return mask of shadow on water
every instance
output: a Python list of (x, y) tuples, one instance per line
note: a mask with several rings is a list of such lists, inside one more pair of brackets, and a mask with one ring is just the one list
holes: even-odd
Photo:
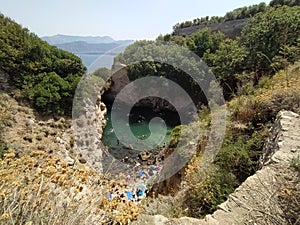
[[(158, 154), (159, 147), (163, 147), (165, 144), (169, 142), (170, 135), (172, 130), (175, 126), (180, 125), (180, 120), (177, 112), (165, 111), (155, 112), (149, 108), (137, 107), (133, 107), (130, 113), (128, 121), (123, 121), (123, 123), (130, 127), (131, 132), (135, 137), (138, 144), (142, 145), (149, 136), (153, 135), (155, 140), (158, 144), (157, 148), (148, 150), (154, 155)], [(127, 157), (131, 159), (137, 159), (140, 152), (122, 144), (122, 137), (117, 137), (115, 133), (114, 129), (122, 129), (122, 127), (112, 128), (111, 115), (110, 111), (108, 111), (107, 118), (107, 125), (104, 130), (103, 137), (103, 142), (109, 149), (110, 154), (116, 159), (121, 160)], [(163, 119), (165, 123), (159, 122), (161, 121), (151, 122), (151, 134), (149, 127), (149, 123), (152, 119), (158, 117)], [(120, 132), (126, 136), (126, 130)]]

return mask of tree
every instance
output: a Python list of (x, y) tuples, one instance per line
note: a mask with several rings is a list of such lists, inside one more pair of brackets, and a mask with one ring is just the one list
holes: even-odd
[[(27, 29), (22, 27), (10, 19), (1, 14), (0, 15), (0, 67), (2, 71), (9, 75), (9, 81), (13, 90), (20, 93), (20, 97), (27, 100), (31, 99), (36, 107), (43, 112), (64, 113), (71, 114), (72, 100), (77, 84), (87, 68), (83, 66), (80, 58), (70, 53), (49, 45)], [(55, 105), (56, 110), (51, 109)]]
[(287, 5), (288, 6), (298, 6), (300, 5), (300, 1), (298, 0), (272, 0), (269, 4), (270, 6), (275, 7)]
[(105, 82), (106, 81), (110, 78), (112, 74), (111, 75), (111, 70), (110, 70), (106, 68), (100, 68), (95, 71), (93, 73), (94, 76), (102, 78)]
[[(199, 79), (204, 79), (205, 73), (196, 60), (187, 60), (186, 51), (180, 50), (185, 48), (179, 48), (175, 45), (171, 44), (166, 46), (164, 43), (151, 41), (138, 41), (124, 49), (124, 53), (119, 55), (115, 60), (127, 65), (128, 71), (128, 76), (130, 80), (135, 80), (142, 77), (151, 76), (164, 77), (175, 82), (188, 92), (196, 104), (200, 103), (207, 103), (207, 100), (202, 91), (194, 79), (179, 68), (188, 68), (193, 71), (198, 70), (194, 73), (199, 75)], [(169, 65), (161, 62), (167, 61), (171, 64), (179, 66), (178, 67)], [(155, 62), (152, 56), (155, 56)]]
[(208, 52), (214, 53), (218, 48), (221, 41), (224, 40), (225, 36), (224, 34), (220, 32), (212, 33), (210, 29), (206, 28), (204, 29), (192, 34), (188, 39), (187, 37), (186, 43), (187, 47), (201, 58), (207, 50)]
[[(259, 13), (248, 21), (242, 32), (241, 39), (241, 43), (249, 52), (247, 60), (249, 69), (256, 72), (258, 78), (264, 74), (272, 73), (281, 68), (273, 68), (274, 63), (278, 57), (278, 56), (283, 56), (282, 48), (299, 47), (300, 25), (300, 13), (299, 15), (300, 6), (292, 7), (282, 6), (284, 7), (272, 8), (268, 8), (265, 13)], [(289, 62), (292, 62), (298, 58), (289, 59)]]
[(237, 40), (226, 39), (220, 43), (219, 48), (213, 53), (208, 52), (204, 53), (203, 60), (207, 63), (219, 82), (220, 82), (222, 87), (223, 87), (225, 98), (229, 98), (231, 94), (237, 91), (237, 86), (240, 79), (240, 75), (245, 67), (247, 54), (248, 52), (244, 47), (240, 46)]
[(54, 72), (50, 72), (52, 73), (44, 74), (43, 79), (40, 83), (35, 86), (33, 92), (33, 97), (35, 101), (35, 105), (40, 111), (48, 113), (54, 113), (58, 111), (62, 113), (63, 113), (61, 109), (60, 109), (62, 98), (65, 97), (70, 96), (68, 92), (70, 87), (69, 88), (68, 82), (67, 82)]

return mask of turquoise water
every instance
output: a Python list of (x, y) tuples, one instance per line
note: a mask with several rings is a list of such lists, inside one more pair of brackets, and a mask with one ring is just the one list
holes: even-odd
[[(141, 149), (146, 150), (154, 151), (158, 148), (168, 144), (168, 143), (172, 129), (179, 124), (179, 118), (177, 113), (169, 112), (158, 113), (154, 112), (148, 108), (133, 108), (127, 118), (122, 119), (117, 117), (119, 116), (113, 117), (118, 119), (117, 124), (123, 124), (123, 126), (113, 127), (111, 119), (111, 114), (112, 113), (108, 112), (107, 119), (107, 125), (104, 130), (103, 137), (102, 139), (104, 144), (110, 148), (110, 153), (118, 159), (122, 159), (126, 156), (130, 158), (135, 158), (140, 153)], [(133, 134), (133, 139), (127, 140), (127, 137), (131, 135), (129, 133)], [(122, 134), (117, 137), (116, 133)], [(118, 129), (117, 133), (115, 129)]]

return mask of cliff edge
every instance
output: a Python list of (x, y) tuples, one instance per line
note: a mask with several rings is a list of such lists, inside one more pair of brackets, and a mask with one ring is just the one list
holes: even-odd
[(227, 201), (218, 206), (219, 209), (212, 214), (207, 216), (201, 220), (193, 218), (183, 217), (182, 218), (170, 219), (160, 215), (151, 216), (147, 215), (140, 215), (137, 221), (131, 224), (139, 225), (137, 224), (178, 225), (202, 225), (257, 224), (288, 224), (285, 218), (285, 213), (280, 201), (283, 195), (289, 195), (291, 188), (299, 191), (300, 187), (298, 180), (299, 178), (299, 173), (291, 167), (291, 160), (299, 157), (300, 151), (300, 118), (298, 114), (288, 111), (280, 111), (273, 126), (270, 130), (269, 136), (264, 148), (264, 154), (262, 158), (262, 168), (256, 172), (253, 176), (248, 177), (245, 182), (240, 185), (229, 197)]

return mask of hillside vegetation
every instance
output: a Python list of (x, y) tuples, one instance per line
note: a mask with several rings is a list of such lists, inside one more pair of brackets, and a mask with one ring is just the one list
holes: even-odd
[[(216, 210), (217, 206), (226, 200), (227, 196), (249, 176), (259, 169), (263, 145), (269, 129), (278, 112), (283, 109), (299, 112), (300, 105), (299, 96), (300, 24), (300, 6), (282, 6), (276, 3), (276, 7), (266, 7), (264, 11), (257, 13), (248, 20), (239, 37), (234, 40), (227, 38), (220, 32), (213, 32), (207, 28), (197, 32), (187, 37), (169, 34), (158, 36), (157, 41), (172, 42), (187, 48), (195, 53), (206, 62), (220, 83), (230, 112), (225, 138), (222, 146), (213, 164), (203, 172), (199, 168), (208, 137), (204, 137), (199, 144), (197, 154), (191, 162), (185, 167), (185, 174), (181, 175), (182, 185), (174, 185), (175, 176), (169, 180), (158, 185), (158, 192), (174, 196), (167, 201), (165, 197), (149, 200), (149, 207), (145, 207), (145, 213), (154, 214), (164, 214), (168, 216), (184, 216), (201, 217)], [(154, 61), (149, 61), (128, 65), (128, 75), (131, 80), (146, 76), (164, 76), (180, 84), (188, 90), (197, 106), (201, 106), (199, 123), (189, 125), (192, 131), (194, 126), (199, 126), (209, 133), (211, 120), (209, 111), (206, 107), (207, 103), (203, 97), (201, 90), (196, 88), (181, 70)], [(152, 41), (139, 41), (128, 47), (117, 59), (122, 63), (126, 63), (141, 59), (145, 59), (148, 52), (154, 53), (163, 58), (166, 52), (160, 52), (159, 45)], [(174, 140), (170, 143), (177, 143), (181, 128), (177, 126), (172, 133)], [(175, 56), (171, 61), (181, 56), (179, 52), (173, 54), (171, 48), (168, 57)], [(196, 66), (191, 60), (188, 66)]]
[(22, 27), (10, 19), (1, 14), (0, 15), (0, 69), (9, 76), (9, 82), (11, 86), (11, 90), (16, 97), (30, 102), (40, 113), (67, 115), (71, 114), (73, 96), (78, 82), (86, 69), (82, 64), (80, 58), (70, 53), (49, 45), (27, 29)]
[[(199, 111), (199, 121), (187, 125), (191, 134), (198, 126), (205, 135), (196, 145), (197, 151), (188, 164), (175, 177), (181, 179), (174, 186), (172, 182), (173, 177), (157, 185), (153, 190), (158, 197), (147, 197), (140, 206), (118, 196), (110, 201), (107, 194), (119, 191), (126, 187), (125, 178), (117, 182), (106, 178), (89, 167), (87, 162), (77, 151), (77, 144), (72, 133), (72, 122), (68, 117), (71, 113), (73, 96), (78, 83), (86, 68), (82, 64), (80, 59), (72, 54), (49, 45), (4, 15), (0, 15), (0, 83), (4, 88), (0, 95), (0, 224), (128, 224), (137, 217), (143, 206), (143, 213), (171, 216), (189, 216), (199, 218), (217, 209), (218, 205), (226, 200), (229, 194), (260, 167), (260, 159), (265, 139), (277, 113), (282, 109), (300, 112), (300, 11), (299, 1), (273, 0), (268, 7), (260, 3), (260, 10), (254, 6), (232, 12), (236, 18), (249, 18), (239, 37), (234, 40), (228, 38), (222, 33), (204, 29), (187, 37), (168, 34), (157, 37), (158, 44), (153, 41), (136, 41), (114, 60), (126, 64), (140, 58), (148, 61), (128, 65), (128, 76), (131, 81), (146, 76), (163, 76), (180, 84), (191, 96)], [(184, 59), (183, 54), (172, 47), (165, 53), (161, 41), (175, 43), (192, 51), (205, 61), (221, 85), (229, 112), (225, 138), (218, 154), (214, 161), (204, 172), (199, 168), (211, 129), (211, 120), (212, 116), (203, 92), (188, 75), (179, 69), (146, 58), (149, 52), (162, 57), (169, 55), (169, 61), (186, 64), (190, 68), (198, 68), (196, 60), (177, 62), (178, 58)], [(110, 70), (100, 69), (79, 87), (86, 95), (95, 94), (89, 83), (100, 83), (112, 74)], [(287, 225), (291, 221), (299, 221), (299, 203), (299, 191), (289, 206), (289, 199), (283, 199), (283, 208), (287, 214)], [(171, 133), (171, 142), (174, 147), (178, 143), (182, 126), (178, 126)], [(65, 116), (41, 120), (40, 114)], [(292, 163), (293, 168), (299, 170), (299, 160), (295, 159)], [(74, 160), (64, 156), (66, 152), (75, 154)], [(76, 112), (84, 112), (84, 107), (78, 103)], [(85, 145), (90, 145), (88, 133), (85, 133)], [(3, 81), (7, 76), (9, 86)]]
[[(244, 20), (252, 17), (261, 12), (265, 12), (269, 7), (277, 7), (286, 5), (287, 6), (299, 6), (300, 2), (297, 0), (272, 0), (268, 6), (263, 2), (253, 5), (247, 7), (247, 6), (235, 9), (232, 11), (226, 13), (225, 16), (214, 16), (210, 17), (208, 16), (194, 19), (193, 21), (187, 21), (179, 23), (173, 26), (173, 35), (179, 35), (190, 34), (199, 30), (205, 28), (205, 26), (210, 27), (216, 27), (217, 30), (221, 30), (224, 29), (224, 23), (232, 21), (238, 21), (239, 25), (244, 26)], [(227, 33), (229, 37), (235, 37), (236, 34), (231, 35), (230, 31)], [(228, 24), (227, 26), (232, 26), (233, 24), (232, 22), (231, 25)], [(217, 24), (222, 24), (219, 26), (214, 26)], [(231, 32), (235, 28), (231, 27)], [(237, 29), (240, 31), (240, 28)]]
[[(243, 29), (240, 37), (234, 40), (225, 37), (223, 33), (219, 32), (212, 32), (208, 28), (197, 32), (188, 37), (175, 36), (168, 34), (157, 38), (158, 41), (173, 42), (187, 48), (196, 54), (206, 62), (223, 88), (226, 100), (228, 100), (246, 86), (252, 83), (256, 85), (261, 77), (274, 75), (278, 71), (287, 67), (287, 65), (300, 59), (300, 13), (299, 15), (300, 6), (288, 7), (290, 6), (284, 6), (280, 7), (268, 7), (265, 12), (257, 14), (248, 21)], [(155, 62), (150, 61), (128, 66), (128, 75), (132, 80), (144, 76), (155, 75), (153, 76), (163, 75), (170, 79), (177, 80), (180, 84), (186, 82), (183, 72)], [(123, 54), (119, 55), (116, 60), (126, 64), (135, 60), (147, 57), (147, 51), (153, 52), (161, 57), (165, 57), (155, 45), (155, 41), (137, 41), (126, 49)], [(179, 58), (181, 55), (171, 53)], [(193, 62), (188, 62), (192, 66)], [(193, 82), (189, 82), (191, 86)], [(182, 85), (186, 87), (189, 85)]]

